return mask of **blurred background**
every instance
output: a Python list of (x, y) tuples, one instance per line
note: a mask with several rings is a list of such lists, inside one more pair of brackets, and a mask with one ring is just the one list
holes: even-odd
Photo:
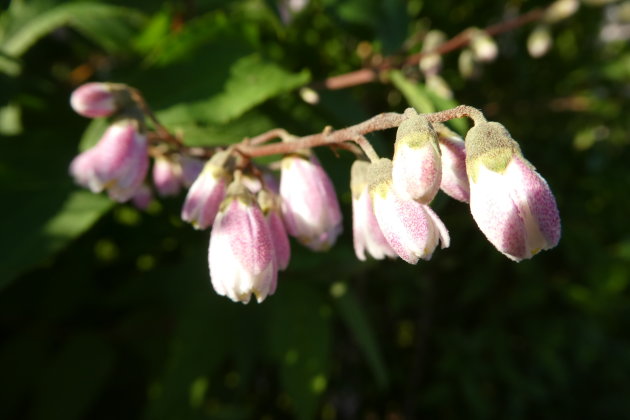
[[(320, 87), (323, 79), (392, 59), (395, 64), (421, 49), (427, 32), (438, 28), (450, 38), (468, 27), (484, 27), (549, 4), (543, 1), (303, 0), (148, 0), (90, 1), (18, 0), (0, 2), (0, 233), (0, 419), (429, 419), (630, 418), (630, 151), (630, 1), (583, 1), (575, 14), (542, 27), (549, 52), (527, 49), (537, 22), (497, 35), (498, 55), (491, 63), (467, 63), (461, 49), (444, 55), (440, 75), (446, 86), (430, 86), (416, 64), (381, 76), (377, 82), (334, 91)], [(517, 264), (497, 252), (478, 231), (466, 205), (439, 194), (434, 207), (450, 230), (452, 246), (414, 267), (400, 261), (358, 262), (352, 250), (349, 181), (350, 154), (317, 151), (336, 185), (345, 215), (344, 234), (332, 250), (317, 255), (294, 243), (290, 268), (280, 275), (277, 293), (262, 304), (239, 305), (215, 294), (210, 285), (207, 263), (208, 232), (195, 231), (178, 218), (184, 196), (154, 202), (145, 213), (76, 187), (68, 175), (68, 162), (105, 127), (73, 114), (68, 104), (71, 90), (88, 81), (116, 81), (139, 87), (165, 124), (192, 145), (227, 144), (278, 126), (300, 135), (352, 124), (384, 111), (401, 111), (410, 105), (426, 112), (462, 103), (481, 108), (489, 118), (503, 123), (556, 193), (564, 234), (558, 247)], [(394, 131), (369, 136), (380, 153), (391, 154)], [(465, 134), (463, 120), (452, 127)]]

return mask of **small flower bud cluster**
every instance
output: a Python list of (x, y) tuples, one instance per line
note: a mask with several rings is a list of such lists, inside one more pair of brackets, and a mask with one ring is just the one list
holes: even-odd
[(248, 302), (253, 294), (259, 303), (276, 290), (277, 271), (286, 269), (290, 259), (289, 234), (305, 246), (316, 251), (326, 250), (333, 245), (342, 229), (342, 216), (332, 183), (312, 152), (306, 151), (283, 157), (280, 184), (271, 172), (243, 174), (240, 169), (235, 171), (235, 158), (229, 149), (217, 153), (211, 158), (189, 190), (182, 213), (182, 218), (198, 229), (212, 228), (209, 251), (210, 274), (213, 286), (218, 294), (226, 296), (235, 301)]
[(457, 200), (470, 203), (471, 214), (486, 237), (498, 250), (512, 260), (519, 261), (530, 258), (541, 250), (556, 247), (560, 237), (560, 219), (554, 197), (545, 181), (522, 155), (519, 147), (502, 125), (492, 122), (479, 122), (468, 132), (465, 142), (441, 123), (431, 124), (422, 115), (411, 115), (398, 127), (393, 160), (381, 158), (371, 163), (358, 161), (353, 165), (351, 186), (353, 197), (353, 228), (355, 251), (358, 258), (364, 260), (366, 251), (376, 259), (397, 255), (408, 263), (415, 264), (421, 259), (429, 260), (439, 243), (444, 248), (449, 246), (450, 239), (447, 229), (429, 205), (439, 189)]
[[(152, 200), (152, 190), (146, 180), (152, 158), (152, 188), (162, 197), (176, 195), (188, 188), (180, 217), (198, 230), (211, 229), (208, 256), (211, 283), (218, 294), (247, 304), (253, 295), (259, 303), (275, 292), (279, 271), (288, 268), (291, 255), (289, 236), (312, 251), (324, 251), (333, 246), (342, 231), (342, 215), (333, 184), (313, 152), (296, 144), (290, 136), (271, 147), (282, 147), (279, 181), (269, 166), (260, 166), (238, 145), (223, 149), (202, 150), (209, 159), (203, 161), (178, 139), (170, 137), (168, 142), (161, 138), (150, 144), (143, 116), (148, 115), (156, 126), (164, 131), (140, 99), (125, 85), (91, 83), (76, 89), (70, 103), (79, 114), (91, 117), (110, 116), (112, 122), (96, 145), (78, 155), (70, 165), (70, 172), (77, 183), (95, 192), (106, 191), (112, 199), (121, 202), (129, 201), (145, 210)], [(487, 239), (503, 254), (515, 261), (530, 258), (541, 250), (555, 247), (560, 237), (560, 220), (554, 197), (545, 181), (522, 155), (518, 145), (502, 125), (486, 121), (477, 109), (465, 107), (476, 122), (464, 139), (440, 123), (431, 123), (427, 117), (409, 108), (393, 126), (398, 126), (392, 159), (379, 158), (363, 136), (353, 137), (371, 161), (366, 161), (361, 154), (351, 167), (352, 225), (354, 250), (358, 260), (398, 257), (411, 264), (430, 259), (438, 245), (445, 249), (451, 243), (448, 230), (430, 205), (439, 190), (459, 201), (469, 203), (472, 216)]]
[[(131, 98), (129, 88), (125, 85), (93, 82), (81, 86), (72, 93), (70, 100), (71, 106), (75, 112), (88, 118), (111, 117), (112, 121), (96, 145), (78, 155), (72, 162), (69, 169), (77, 184), (88, 188), (95, 193), (106, 191), (113, 200), (120, 202), (130, 201), (140, 209), (146, 209), (152, 199), (152, 191), (145, 182), (149, 171), (149, 146), (142, 112)], [(177, 195), (183, 187), (189, 187), (196, 178), (203, 166), (203, 162), (195, 158), (170, 151), (156, 155), (152, 170), (153, 186), (161, 197)]]

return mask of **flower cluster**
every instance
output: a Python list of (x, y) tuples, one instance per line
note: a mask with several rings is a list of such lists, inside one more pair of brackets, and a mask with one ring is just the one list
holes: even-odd
[[(291, 136), (284, 136), (285, 142), (262, 146), (256, 154), (251, 151), (254, 143), (248, 141), (222, 149), (208, 149), (204, 160), (176, 139), (168, 142), (158, 136), (153, 142), (144, 121), (145, 114), (151, 116), (142, 100), (133, 97), (124, 85), (90, 83), (79, 88), (72, 94), (71, 105), (79, 114), (90, 117), (112, 117), (113, 121), (96, 145), (77, 156), (70, 165), (70, 172), (78, 184), (97, 192), (105, 191), (116, 201), (130, 201), (143, 209), (151, 201), (153, 189), (161, 197), (176, 195), (188, 187), (180, 218), (200, 230), (211, 228), (208, 259), (211, 281), (216, 293), (247, 304), (253, 295), (259, 303), (276, 291), (278, 272), (288, 267), (291, 254), (289, 236), (313, 251), (324, 251), (333, 246), (342, 231), (342, 214), (332, 182), (310, 148)], [(546, 182), (523, 156), (518, 145), (501, 124), (486, 121), (477, 110), (464, 107), (474, 114), (475, 125), (463, 139), (444, 125), (410, 109), (401, 115), (396, 114), (381, 128), (398, 127), (392, 160), (378, 157), (361, 134), (352, 132), (337, 142), (355, 140), (363, 149), (351, 167), (351, 182), (354, 250), (358, 259), (365, 260), (367, 255), (377, 259), (398, 257), (411, 264), (430, 259), (439, 244), (444, 249), (451, 243), (448, 230), (430, 205), (439, 190), (459, 201), (470, 203), (471, 214), (482, 232), (493, 245), (510, 259), (519, 261), (558, 244), (560, 234), (560, 222), (555, 200)], [(253, 162), (253, 157), (277, 153), (281, 148), (280, 179), (270, 166)], [(146, 180), (150, 163), (152, 157), (152, 189)], [(321, 145), (332, 142), (325, 131)]]

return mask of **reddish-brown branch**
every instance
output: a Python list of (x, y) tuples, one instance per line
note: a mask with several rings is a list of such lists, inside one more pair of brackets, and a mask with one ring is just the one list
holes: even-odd
[[(251, 157), (257, 157), (280, 154), (297, 153), (299, 150), (322, 146), (339, 144), (343, 142), (352, 141), (363, 147), (364, 135), (373, 132), (398, 127), (403, 121), (417, 112), (410, 107), (404, 114), (394, 113), (382, 113), (355, 125), (337, 130), (327, 129), (320, 133), (299, 137), (293, 137), (292, 141), (258, 145), (252, 145), (250, 141), (246, 140), (235, 146), (239, 153)], [(443, 122), (455, 118), (468, 117), (473, 119), (476, 123), (485, 121), (483, 114), (477, 109), (463, 104), (455, 108), (423, 115), (431, 122)], [(263, 138), (268, 137), (268, 133), (272, 133), (280, 129), (274, 129), (257, 137)], [(375, 154), (368, 150), (364, 149), (369, 158), (374, 158)]]
[[(383, 61), (381, 65), (375, 67), (365, 68), (328, 78), (321, 82), (314, 83), (311, 87), (322, 89), (334, 90), (347, 88), (376, 81), (384, 71), (394, 68), (400, 67), (395, 64), (397, 58), (389, 57)], [(433, 50), (414, 54), (406, 58), (401, 66), (410, 66), (418, 64), (420, 59), (430, 54), (436, 54), (443, 55), (450, 52), (464, 47), (468, 45), (471, 39), (471, 31), (467, 29), (442, 44)], [(484, 30), (489, 36), (495, 36), (512, 30), (534, 21), (541, 19), (544, 15), (546, 9), (534, 9), (524, 14), (511, 19), (488, 26)]]

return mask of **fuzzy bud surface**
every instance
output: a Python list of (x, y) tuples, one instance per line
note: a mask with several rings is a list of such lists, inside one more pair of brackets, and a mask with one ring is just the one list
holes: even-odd
[(280, 185), (280, 194), (282, 201), (282, 212), (288, 233), (304, 245), (313, 250), (320, 251), (329, 249), (335, 242), (342, 229), (342, 215), (332, 182), (315, 156), (310, 151), (303, 154), (290, 155), (283, 158)]
[(466, 165), (470, 186), (470, 206), (472, 215), (480, 229), (491, 243), (502, 253), (512, 260), (518, 261), (530, 258), (538, 252), (555, 247), (560, 239), (561, 231), (559, 214), (555, 199), (547, 183), (521, 154), (520, 148), (502, 124), (494, 122), (476, 124), (466, 135)]

